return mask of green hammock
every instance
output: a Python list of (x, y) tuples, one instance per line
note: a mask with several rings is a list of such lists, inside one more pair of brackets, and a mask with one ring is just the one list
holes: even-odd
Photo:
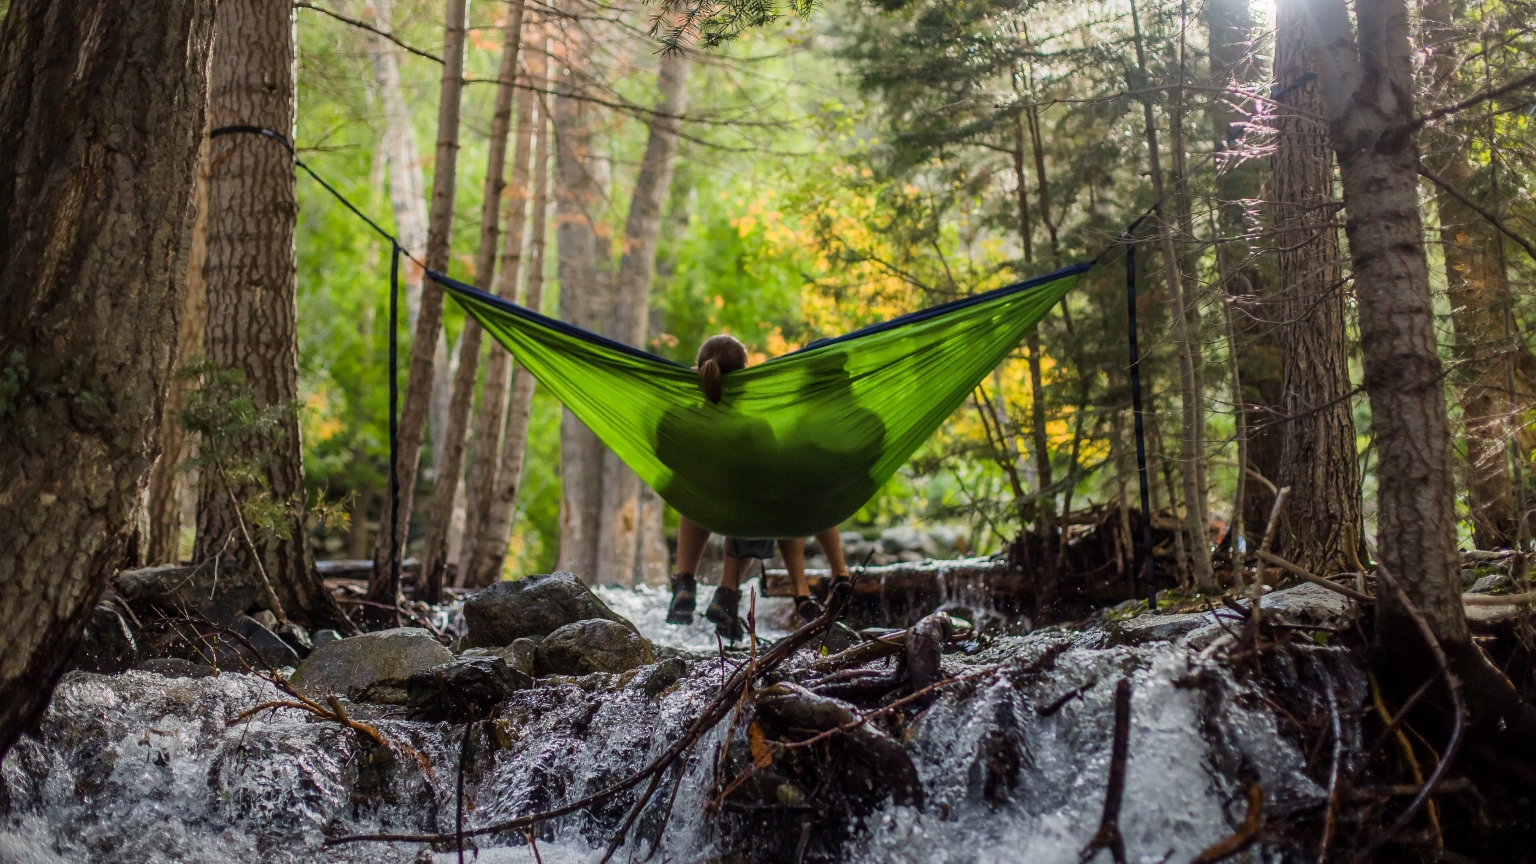
[(1047, 275), (903, 316), (725, 375), (718, 405), (705, 399), (695, 370), (537, 313), (434, 272), (430, 273), (478, 322), (648, 484), (681, 513), (714, 532), (740, 538), (803, 537), (838, 524), (855, 514), (1072, 286), (1089, 265), (1080, 264)]

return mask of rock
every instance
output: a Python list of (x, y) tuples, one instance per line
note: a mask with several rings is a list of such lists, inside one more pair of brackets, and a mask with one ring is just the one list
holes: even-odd
[(342, 635), (336, 630), (327, 628), (316, 631), (312, 636), (312, 650), (316, 650), (330, 643), (342, 640)]
[(251, 617), (269, 631), (276, 631), (278, 624), (275, 614), (269, 610), (264, 609), (254, 613)]
[(362, 701), (404, 702), (406, 681), (412, 675), (453, 661), (453, 655), (423, 628), (394, 628), (330, 642), (318, 648), (299, 666), (288, 682), (296, 691), (310, 698), (322, 698), (328, 695), (342, 695)]
[(306, 658), (314, 649), (313, 641), (306, 629), (296, 623), (289, 621), (278, 626), (272, 631), (295, 651), (300, 659)]
[(506, 663), (514, 669), (533, 676), (536, 665), (536, 654), (539, 643), (530, 638), (518, 638), (498, 653)]
[(210, 666), (178, 658), (152, 658), (142, 662), (138, 667), (141, 671), (150, 672), (168, 678), (203, 678), (213, 676), (216, 671)]
[(133, 634), (121, 615), (110, 605), (98, 603), (87, 623), (71, 663), (72, 668), (102, 674), (117, 674), (136, 665), (139, 661), (139, 651)]
[(266, 593), (259, 577), (227, 561), (219, 561), (216, 567), (212, 561), (196, 567), (169, 565), (122, 571), (114, 579), (114, 586), (118, 594), (128, 601), (149, 603), (173, 612), (195, 611), (219, 624), (230, 625), (237, 615), (263, 603)]
[(1111, 625), (1109, 644), (1120, 645), (1137, 645), (1160, 641), (1171, 641), (1212, 622), (1202, 613), (1152, 614), (1148, 613)]
[(1512, 581), (1507, 575), (1499, 574), (1492, 574), (1477, 579), (1470, 589), (1468, 593), (1491, 594), (1498, 591), (1511, 589)]
[(654, 652), (649, 643), (631, 628), (607, 619), (589, 619), (559, 627), (538, 645), (536, 656), (536, 669), (539, 674), (582, 675), (598, 672), (622, 673), (654, 661)]
[(671, 657), (658, 663), (644, 676), (643, 691), (649, 698), (655, 698), (679, 681), (687, 674), (687, 663), (679, 657)]
[(612, 621), (634, 630), (631, 623), (615, 613), (574, 575), (568, 572), (559, 571), (548, 575), (531, 576), (520, 580), (498, 582), (467, 600), (464, 606), (464, 615), (469, 627), (468, 639), (469, 647), (502, 647), (519, 638), (549, 635), (567, 624), (596, 619)]
[(408, 719), (430, 722), (446, 721), (460, 723), (484, 718), (512, 691), (533, 686), (531, 676), (511, 668), (500, 656), (464, 658), (411, 675), (406, 682)]
[(1330, 626), (1343, 626), (1353, 619), (1355, 612), (1352, 600), (1342, 595), (1310, 583), (1304, 583), (1287, 589), (1271, 592), (1260, 599), (1261, 610), (1266, 614), (1271, 614), (1288, 623)]
[(257, 668), (264, 664), (273, 668), (296, 667), (300, 664), (300, 659), (294, 649), (252, 616), (240, 615), (233, 624), (232, 630), (240, 635), (245, 641), (225, 635), (218, 643), (219, 647), (215, 657), (221, 669), (244, 670), (244, 665), (240, 659), (251, 660), (250, 650), (254, 648), (262, 663), (250, 663)]

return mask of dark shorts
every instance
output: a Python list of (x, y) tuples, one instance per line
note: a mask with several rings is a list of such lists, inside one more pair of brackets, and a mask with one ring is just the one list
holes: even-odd
[(776, 553), (777, 547), (777, 541), (771, 539), (763, 540), (745, 540), (727, 537), (725, 541), (725, 554), (730, 557), (738, 558), (772, 559)]

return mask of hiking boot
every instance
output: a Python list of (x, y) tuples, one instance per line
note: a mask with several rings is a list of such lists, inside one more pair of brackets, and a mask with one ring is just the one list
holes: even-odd
[(672, 595), (666, 620), (668, 624), (683, 625), (692, 624), (696, 606), (696, 586), (694, 574), (679, 573), (670, 577)]
[(794, 603), (797, 612), (804, 622), (809, 623), (820, 618), (825, 613), (824, 606), (813, 597), (806, 594), (795, 598)]
[(723, 587), (717, 588), (710, 604), (705, 613), (705, 618), (716, 625), (717, 633), (726, 640), (733, 642), (741, 640), (745, 634), (743, 623), (738, 614), (740, 599), (740, 590)]

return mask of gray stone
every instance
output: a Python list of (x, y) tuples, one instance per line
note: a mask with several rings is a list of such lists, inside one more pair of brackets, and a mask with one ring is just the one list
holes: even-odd
[(222, 625), (232, 624), (235, 616), (261, 604), (267, 594), (258, 576), (226, 561), (221, 561), (216, 565), (212, 561), (196, 567), (169, 565), (122, 571), (114, 579), (114, 586), (118, 594), (130, 602), (145, 602), (176, 612), (195, 611)]
[(160, 675), (167, 678), (200, 678), (209, 677), (215, 674), (215, 670), (210, 666), (178, 658), (152, 658), (145, 661), (138, 666), (140, 670)]
[(87, 623), (71, 663), (72, 668), (103, 674), (117, 674), (136, 665), (139, 660), (139, 652), (133, 633), (119, 613), (110, 605), (98, 604)]
[(520, 638), (512, 641), (510, 645), (498, 652), (502, 659), (512, 668), (529, 675), (534, 674), (538, 644), (535, 640), (528, 638)]
[[(300, 664), (300, 659), (294, 649), (253, 617), (241, 615), (230, 628), (244, 640), (226, 635), (218, 641), (219, 647), (215, 656), (221, 668), (243, 670), (245, 665), (242, 660), (259, 669), (264, 664), (273, 668), (296, 667)], [(253, 647), (261, 661), (256, 663), (250, 654)]]
[(324, 646), (333, 642), (341, 641), (343, 637), (337, 630), (327, 628), (316, 631), (312, 636), (312, 648), (316, 650)]
[(423, 628), (396, 628), (330, 642), (316, 649), (296, 670), (288, 681), (296, 691), (310, 698), (321, 698), (331, 694), (361, 699), (385, 697), (384, 701), (403, 701), (405, 683), (412, 675), (452, 661), (454, 656)]
[(1512, 587), (1512, 581), (1507, 575), (1499, 574), (1492, 574), (1480, 578), (1469, 588), (1469, 593), (1490, 594), (1498, 591), (1507, 590)]
[(504, 647), (519, 638), (547, 635), (568, 624), (595, 619), (602, 619), (618, 623), (633, 630), (631, 623), (615, 613), (574, 575), (568, 572), (559, 571), (551, 574), (532, 576), (519, 580), (498, 582), (471, 597), (464, 605), (464, 615), (467, 622), (469, 647)]
[(1310, 583), (1304, 583), (1265, 595), (1260, 601), (1261, 610), (1268, 615), (1273, 615), (1288, 623), (1330, 626), (1343, 626), (1353, 619), (1354, 613), (1353, 601), (1342, 595)]
[(1171, 641), (1211, 622), (1205, 615), (1198, 613), (1176, 613), (1172, 614), (1144, 614), (1111, 626), (1110, 644), (1135, 645), (1159, 641)]
[(268, 630), (275, 632), (278, 626), (278, 622), (274, 613), (269, 610), (264, 609), (255, 613), (251, 616), (255, 621)]
[(654, 652), (649, 643), (631, 628), (606, 619), (590, 619), (569, 624), (557, 629), (539, 644), (536, 654), (536, 669), (540, 675), (584, 675), (597, 672), (622, 673), (654, 661)]
[(644, 692), (648, 697), (655, 698), (682, 679), (687, 673), (687, 663), (679, 657), (670, 657), (656, 664), (644, 675), (642, 687)]
[(408, 718), (432, 723), (446, 721), (460, 723), (488, 717), (494, 707), (513, 691), (533, 686), (531, 677), (510, 667), (498, 656), (461, 657), (452, 662), (413, 674), (406, 682)]

